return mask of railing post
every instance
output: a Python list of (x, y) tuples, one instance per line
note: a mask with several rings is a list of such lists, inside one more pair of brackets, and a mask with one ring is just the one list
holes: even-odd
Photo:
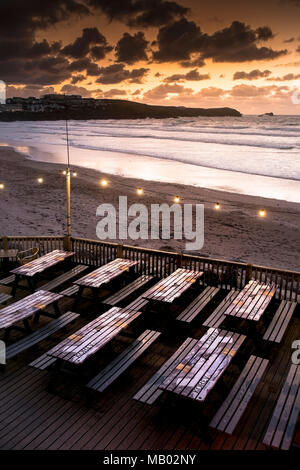
[(8, 238), (5, 236), (2, 237), (3, 244), (3, 248), (5, 251), (8, 250)]
[(247, 284), (252, 278), (252, 264), (247, 264), (246, 269), (246, 278), (245, 280)]
[(63, 249), (66, 251), (71, 251), (71, 237), (65, 236), (63, 240)]
[(182, 252), (178, 253), (177, 256), (176, 263), (178, 268), (182, 268), (183, 262), (183, 256)]
[(121, 244), (120, 243), (117, 247), (117, 258), (123, 258), (123, 245)]

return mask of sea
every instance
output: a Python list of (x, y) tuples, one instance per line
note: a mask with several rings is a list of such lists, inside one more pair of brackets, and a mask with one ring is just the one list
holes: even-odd
[[(300, 116), (286, 116), (203, 117), (189, 118), (124, 120), (72, 120), (68, 122), (70, 157), (72, 165), (94, 169), (105, 173), (148, 180), (176, 183), (300, 203)], [(62, 121), (17, 121), (0, 123), (0, 145), (12, 147), (31, 159), (48, 162), (67, 163), (66, 136), (66, 123)]]

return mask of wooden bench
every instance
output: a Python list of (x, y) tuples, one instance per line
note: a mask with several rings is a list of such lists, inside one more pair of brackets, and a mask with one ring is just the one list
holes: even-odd
[(40, 370), (44, 370), (48, 368), (48, 367), (56, 362), (56, 358), (53, 358), (47, 355), (47, 353), (44, 354), (29, 364), (29, 366)]
[(12, 298), (12, 296), (8, 294), (2, 293), (0, 293), (0, 304), (4, 304), (5, 303), (10, 299)]
[(183, 322), (190, 323), (195, 319), (197, 315), (201, 312), (214, 296), (219, 292), (219, 288), (207, 286), (201, 294), (196, 297), (186, 309), (184, 309), (176, 319)]
[(208, 327), (208, 328), (212, 327), (216, 328), (219, 327), (226, 317), (224, 314), (224, 312), (226, 309), (238, 295), (239, 291), (232, 289), (208, 318), (204, 321), (202, 325)]
[(102, 303), (107, 304), (111, 306), (115, 306), (116, 305), (127, 297), (134, 292), (146, 284), (151, 280), (153, 279), (153, 276), (147, 275), (142, 275), (134, 281), (126, 286), (116, 293), (107, 298)]
[(6, 359), (10, 359), (14, 357), (18, 354), (26, 350), (42, 341), (57, 331), (68, 325), (70, 323), (74, 321), (79, 315), (79, 314), (70, 311), (53, 320), (48, 324), (37, 331), (8, 346), (6, 350)]
[(231, 390), (228, 396), (219, 409), (212, 420), (210, 426), (226, 433), (232, 434), (234, 430), (245, 410), (257, 387), (264, 373), (269, 362), (268, 360), (252, 355), (248, 361), (235, 384)]
[(0, 285), (7, 285), (12, 284), (15, 280), (15, 275), (11, 275), (7, 277), (0, 280)]
[(141, 310), (144, 306), (148, 304), (150, 302), (146, 299), (144, 299), (142, 295), (133, 300), (129, 305), (128, 305), (125, 307), (126, 309)]
[(72, 296), (77, 294), (79, 290), (79, 286), (77, 285), (73, 285), (69, 287), (60, 292), (60, 296), (61, 295), (68, 297), (72, 297)]
[(280, 343), (284, 335), (290, 321), (297, 305), (297, 302), (287, 301), (283, 300), (280, 304), (270, 324), (263, 337), (263, 340), (278, 343)]
[(291, 445), (300, 410), (300, 365), (292, 364), (289, 370), (288, 375), (283, 386), (274, 411), (264, 438), (263, 443), (274, 448), (284, 450), (288, 450)]
[(147, 404), (152, 405), (156, 400), (162, 393), (162, 390), (159, 389), (160, 384), (166, 379), (171, 372), (174, 365), (181, 361), (192, 349), (196, 343), (197, 339), (188, 338), (177, 350), (162, 366), (133, 397), (134, 399)]
[(69, 271), (61, 275), (45, 284), (37, 289), (38, 290), (52, 291), (52, 290), (56, 288), (75, 277), (79, 274), (88, 269), (88, 266), (82, 265), (77, 265)]
[(128, 347), (114, 360), (96, 376), (87, 384), (87, 387), (96, 391), (101, 392), (103, 391), (112, 383), (143, 354), (160, 335), (161, 333), (151, 330), (146, 330)]

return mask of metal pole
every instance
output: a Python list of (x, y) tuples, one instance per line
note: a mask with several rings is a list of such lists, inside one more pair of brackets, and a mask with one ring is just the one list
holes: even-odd
[(67, 203), (67, 230), (68, 250), (72, 249), (71, 248), (71, 173), (70, 164), (69, 149), (68, 128), (68, 124), (66, 119), (66, 126), (67, 148), (67, 158), (68, 164), (66, 174), (66, 181)]

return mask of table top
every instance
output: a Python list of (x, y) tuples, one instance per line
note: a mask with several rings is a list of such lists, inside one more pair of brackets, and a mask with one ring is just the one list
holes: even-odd
[(18, 322), (26, 319), (31, 316), (35, 313), (44, 309), (48, 305), (52, 303), (57, 301), (63, 297), (62, 295), (46, 291), (41, 290), (32, 294), (5, 307), (0, 310), (0, 329), (3, 328), (4, 329), (9, 327)]
[(47, 355), (75, 364), (79, 365), (102, 348), (124, 328), (142, 313), (141, 312), (115, 307), (113, 307), (96, 319), (86, 325), (75, 333), (71, 335), (49, 351), (48, 350)]
[(106, 264), (77, 280), (73, 282), (78, 285), (83, 286), (95, 288), (99, 288), (103, 284), (109, 283), (113, 279), (127, 271), (132, 267), (139, 263), (137, 261), (133, 261), (126, 259), (118, 258)]
[(10, 271), (13, 272), (12, 273), (25, 276), (33, 276), (44, 271), (49, 268), (57, 264), (74, 255), (76, 252), (71, 252), (60, 250), (55, 250), (31, 261)]
[(0, 258), (15, 258), (17, 256), (18, 250), (14, 249), (10, 249), (6, 250), (2, 249), (0, 251)]
[(276, 284), (266, 284), (256, 281), (250, 281), (239, 294), (235, 299), (227, 308), (223, 314), (254, 321), (259, 321), (273, 297), (276, 291)]
[(149, 300), (155, 300), (164, 302), (171, 303), (177, 298), (179, 297), (189, 288), (203, 275), (203, 272), (190, 270), (181, 268), (179, 268), (167, 277), (163, 279), (156, 284), (144, 293), (143, 297)]
[(205, 400), (208, 394), (214, 387), (243, 343), (246, 337), (242, 335), (221, 329), (214, 328), (210, 328), (204, 336), (200, 338), (187, 355), (181, 362), (174, 365), (174, 369), (158, 388), (201, 402)]

